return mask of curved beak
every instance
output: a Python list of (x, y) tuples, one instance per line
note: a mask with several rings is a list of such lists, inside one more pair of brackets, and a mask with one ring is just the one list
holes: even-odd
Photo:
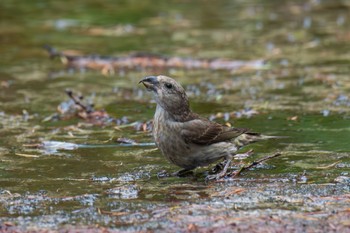
[(149, 76), (145, 77), (138, 82), (141, 83), (147, 88), (147, 90), (151, 91), (155, 91), (156, 89), (156, 85), (159, 83), (158, 80), (157, 76)]

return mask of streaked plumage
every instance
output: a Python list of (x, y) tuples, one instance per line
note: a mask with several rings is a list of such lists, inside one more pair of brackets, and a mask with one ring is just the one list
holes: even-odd
[(201, 117), (197, 114), (192, 112), (190, 109), (188, 98), (183, 87), (170, 77), (160, 75), (145, 77), (140, 81), (148, 90), (153, 92), (157, 105), (154, 117), (154, 127), (153, 134), (156, 144), (166, 158), (174, 164), (186, 170), (191, 170), (199, 166), (206, 166), (221, 159), (226, 159), (226, 164), (224, 169), (214, 178), (219, 178), (225, 175), (233, 157), (242, 146), (264, 139), (271, 138), (270, 136), (264, 136), (257, 133), (250, 132), (249, 129), (228, 127)]

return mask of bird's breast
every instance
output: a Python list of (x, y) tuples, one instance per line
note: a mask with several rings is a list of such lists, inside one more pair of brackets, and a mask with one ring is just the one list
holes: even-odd
[(191, 154), (191, 149), (189, 145), (185, 142), (181, 135), (181, 124), (173, 121), (161, 111), (159, 113), (157, 110), (154, 119), (153, 133), (154, 139), (158, 147), (161, 151), (164, 156), (171, 162), (181, 167), (186, 167), (188, 162), (186, 162), (188, 155)]

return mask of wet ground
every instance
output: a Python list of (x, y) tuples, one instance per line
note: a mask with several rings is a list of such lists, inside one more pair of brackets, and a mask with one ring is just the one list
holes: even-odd
[[(0, 139), (0, 232), (45, 231), (67, 231), (116, 232), (120, 231), (213, 232), (247, 231), (252, 232), (350, 232), (350, 111), (349, 77), (350, 69), (350, 29), (349, 18), (350, 4), (346, 1), (217, 1), (213, 2), (199, 1), (130, 1), (120, 2), (70, 1), (37, 1), (5, 1), (0, 4)], [(246, 160), (237, 162), (233, 169), (237, 169), (243, 164), (280, 151), (282, 155), (241, 174), (236, 179), (228, 178), (219, 182), (204, 182), (208, 168), (199, 168), (192, 177), (158, 179), (157, 173), (163, 170), (175, 171), (179, 168), (168, 163), (154, 146), (150, 132), (145, 124), (152, 118), (155, 106), (151, 97), (138, 82), (143, 76), (160, 73), (174, 77), (185, 87), (190, 97), (193, 110), (219, 122), (252, 129), (268, 135), (289, 136), (282, 139), (254, 144), (242, 150), (254, 149), (255, 154)], [(122, 56), (141, 51), (165, 55), (207, 59), (222, 58), (242, 61), (265, 60), (264, 66), (242, 68), (234, 70), (188, 69), (139, 69), (117, 70), (113, 75), (85, 69), (69, 69), (58, 59), (51, 60), (43, 47), (45, 43), (73, 53)], [(77, 116), (58, 117), (63, 102), (70, 100), (64, 91), (68, 88), (85, 96), (84, 101), (94, 104), (95, 109), (106, 111), (111, 118), (121, 120), (99, 125)], [(122, 144), (118, 138), (134, 140), (135, 144)]]

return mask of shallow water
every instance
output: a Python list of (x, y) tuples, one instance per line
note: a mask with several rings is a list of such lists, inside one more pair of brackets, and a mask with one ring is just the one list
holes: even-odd
[[(0, 204), (0, 227), (25, 231), (32, 229), (93, 229), (97, 231), (104, 227), (111, 231), (125, 230), (132, 231), (207, 231), (249, 230), (253, 232), (263, 228), (267, 231), (282, 229), (289, 231), (344, 231), (349, 230), (350, 114), (349, 49), (350, 27), (348, 14), (350, 6), (347, 1), (217, 1), (213, 2), (188, 1), (132, 1), (118, 2), (72, 1), (68, 3), (37, 1), (5, 1), (0, 4), (0, 54)], [(137, 121), (145, 122), (152, 118), (155, 106), (150, 95), (138, 82), (144, 76), (160, 73), (172, 76), (184, 85), (190, 97), (193, 110), (222, 123), (228, 122), (237, 127), (246, 127), (268, 135), (289, 136), (286, 138), (254, 144), (243, 150), (254, 149), (255, 153), (247, 162), (280, 151), (283, 155), (242, 174), (237, 178), (220, 183), (205, 183), (206, 168), (197, 169), (194, 177), (158, 179), (156, 174), (162, 170), (175, 171), (179, 168), (168, 163), (155, 148), (149, 131), (137, 131), (133, 125), (124, 127), (114, 125), (94, 126), (79, 118), (48, 120), (57, 110), (58, 104), (68, 100), (65, 89), (70, 88), (93, 102), (95, 109), (105, 109), (111, 117), (120, 119), (126, 117), (130, 125)], [(97, 71), (67, 69), (58, 59), (50, 60), (42, 45), (50, 44), (60, 50), (75, 50), (83, 54), (119, 56), (141, 51), (167, 55), (197, 58), (222, 58), (247, 61), (262, 59), (266, 62), (263, 67), (226, 71), (173, 69), (153, 70), (130, 69), (106, 76)], [(129, 138), (141, 144), (126, 146), (116, 142), (116, 138)], [(258, 113), (240, 116), (242, 109), (249, 109)], [(224, 118), (219, 113), (235, 112), (236, 117)], [(242, 161), (237, 161), (237, 169)]]

